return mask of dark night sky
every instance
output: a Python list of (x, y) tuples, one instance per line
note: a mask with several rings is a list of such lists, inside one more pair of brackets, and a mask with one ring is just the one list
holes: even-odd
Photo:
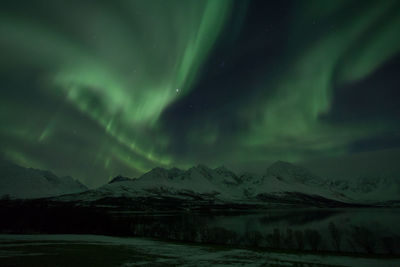
[(309, 166), (324, 174), (340, 175), (388, 170), (400, 173), (400, 169), (392, 169), (400, 155), (400, 1), (337, 0), (281, 1), (180, 0), (104, 1), (95, 0), (83, 1), (60, 0), (6, 1), (0, 2), (0, 152), (2, 157), (25, 166), (52, 170), (61, 175), (72, 175), (90, 186), (98, 186), (117, 174), (134, 177), (156, 166), (185, 168), (200, 163), (215, 167), (223, 164), (237, 171), (246, 170), (261, 171), (274, 160), (284, 160)]

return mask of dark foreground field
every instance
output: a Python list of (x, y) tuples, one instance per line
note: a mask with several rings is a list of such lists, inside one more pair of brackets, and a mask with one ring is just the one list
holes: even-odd
[(39, 266), (43, 267), (50, 266), (126, 266), (234, 266), (358, 266), (400, 266), (400, 259), (386, 256), (374, 257), (341, 255), (314, 253), (293, 253), (239, 248), (230, 246), (201, 245), (167, 242), (141, 238), (123, 238), (88, 235), (0, 235), (0, 266)]

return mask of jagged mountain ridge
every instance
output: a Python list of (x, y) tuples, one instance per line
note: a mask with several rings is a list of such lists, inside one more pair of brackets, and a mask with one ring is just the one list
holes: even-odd
[(305, 168), (287, 162), (281, 161), (277, 161), (268, 167), (263, 177), (274, 177), (280, 180), (287, 182), (298, 182), (304, 184), (317, 185), (321, 185), (325, 183), (325, 181)]
[(229, 200), (241, 198), (241, 192), (238, 187), (240, 183), (239, 178), (232, 172), (224, 168), (211, 169), (203, 165), (198, 165), (185, 171), (175, 168), (169, 169), (155, 168), (136, 179), (123, 179), (119, 177), (114, 178), (111, 182), (95, 190), (91, 190), (88, 194), (93, 198), (100, 196), (115, 197), (150, 196), (165, 195), (194, 194), (202, 195), (217, 196), (222, 199)]
[[(302, 201), (306, 198), (325, 199), (349, 203), (375, 203), (385, 201), (398, 201), (399, 183), (389, 183), (388, 180), (376, 179), (374, 183), (367, 179), (361, 179), (354, 181), (330, 181), (316, 175), (304, 168), (287, 162), (277, 161), (266, 169), (265, 173), (260, 175), (248, 173), (238, 175), (223, 166), (213, 169), (200, 164), (185, 171), (175, 168), (170, 169), (156, 168), (136, 179), (121, 181), (111, 186), (107, 185), (93, 191), (94, 195), (122, 196), (126, 197), (139, 196), (152, 196), (167, 195), (171, 196), (184, 195), (188, 193), (212, 196), (225, 201), (252, 200), (264, 200), (285, 201), (289, 198), (291, 202)], [(388, 189), (387, 185), (391, 185), (390, 192), (383, 197), (381, 192)]]
[(277, 162), (269, 167), (264, 175), (259, 175), (246, 173), (239, 176), (225, 167), (220, 167), (213, 169), (203, 165), (199, 165), (186, 170), (182, 170), (175, 168), (170, 169), (156, 168), (136, 179), (131, 179), (120, 176), (116, 177), (109, 183), (97, 189), (89, 191), (80, 197), (87, 201), (94, 201), (103, 198), (126, 198), (149, 197), (167, 197), (181, 198), (194, 197), (211, 198), (222, 201), (231, 201), (235, 202), (246, 201), (258, 202), (267, 200), (276, 202), (283, 201), (298, 202), (310, 201), (313, 199), (325, 199), (335, 201), (346, 201), (348, 199), (324, 186), (324, 181), (320, 178), (308, 171), (300, 167), (284, 162)]
[(363, 202), (368, 202), (379, 201), (383, 202), (390, 201), (400, 201), (400, 181), (394, 177), (390, 176), (380, 175), (382, 176), (375, 176), (371, 177), (367, 176), (362, 176), (352, 180), (334, 180), (328, 182), (329, 186), (335, 190), (349, 197), (349, 198)]
[(164, 196), (185, 199), (189, 197), (198, 199), (199, 198), (236, 202), (240, 201), (287, 202), (294, 203), (314, 200), (320, 202), (321, 199), (350, 203), (374, 203), (399, 200), (400, 183), (390, 177), (363, 177), (352, 181), (336, 180), (326, 180), (299, 166), (286, 162), (278, 161), (268, 167), (264, 173), (260, 175), (249, 173), (238, 175), (223, 166), (213, 169), (203, 165), (198, 165), (187, 170), (181, 170), (177, 168), (166, 169), (157, 167), (137, 178), (130, 178), (119, 175), (106, 184), (97, 189), (89, 190), (83, 185), (69, 177), (58, 177), (51, 172), (25, 168), (12, 164), (1, 163), (0, 196), (8, 195), (14, 198), (37, 198), (70, 194), (60, 198), (65, 200), (94, 201), (104, 198), (118, 198), (157, 197)]
[(6, 197), (24, 199), (29, 199), (47, 197), (83, 192), (88, 190), (87, 187), (78, 181), (68, 176), (64, 177), (59, 177), (49, 171), (41, 170), (30, 168), (25, 168), (4, 160), (0, 160), (0, 197)]

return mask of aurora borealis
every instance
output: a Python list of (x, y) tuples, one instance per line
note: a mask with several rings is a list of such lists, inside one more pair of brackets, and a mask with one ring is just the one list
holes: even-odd
[(400, 95), (399, 91), (400, 49), (400, 1), (325, 1), (313, 0), (303, 1), (181, 0), (65, 1), (64, 0), (2, 1), (0, 11), (0, 110), (0, 152), (2, 157), (25, 166), (52, 170), (78, 178), (90, 186), (98, 186), (119, 173), (134, 177), (157, 166), (185, 168), (200, 163), (215, 167), (223, 164), (236, 167), (262, 166), (277, 159), (299, 162), (332, 157), (348, 157), (351, 153), (396, 149), (400, 146)]

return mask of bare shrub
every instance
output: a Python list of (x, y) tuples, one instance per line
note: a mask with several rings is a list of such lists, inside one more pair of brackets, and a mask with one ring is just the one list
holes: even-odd
[(339, 252), (341, 251), (341, 247), (342, 233), (336, 226), (333, 222), (329, 223), (329, 226), (328, 226), (332, 241), (333, 246), (335, 250)]
[(322, 243), (322, 239), (321, 236), (318, 231), (309, 229), (308, 229), (306, 230), (305, 231), (305, 238), (313, 251), (317, 251), (320, 247)]
[(11, 198), (9, 194), (4, 194), (6, 195), (2, 195), (0, 198), (0, 201), (9, 201)]
[(280, 232), (278, 228), (275, 228), (272, 234), (267, 235), (267, 242), (270, 247), (275, 248), (281, 248), (281, 236)]
[(395, 251), (396, 245), (396, 239), (394, 237), (390, 236), (386, 236), (382, 238), (382, 243), (384, 251), (389, 254), (393, 254), (397, 251)]
[(237, 239), (237, 236), (235, 232), (219, 227), (216, 227), (212, 228), (207, 228), (202, 231), (200, 235), (201, 237), (201, 241), (205, 243), (226, 244), (232, 244), (236, 243)]
[(286, 236), (284, 238), (284, 247), (287, 249), (293, 249), (294, 247), (294, 235), (292, 229), (288, 228), (286, 231)]
[(245, 238), (249, 245), (255, 247), (260, 247), (262, 245), (263, 239), (264, 239), (262, 234), (258, 231), (248, 231), (250, 232), (246, 232), (246, 238)]
[(366, 228), (365, 227), (357, 226), (352, 226), (350, 233), (351, 239), (352, 240), (354, 245), (357, 246), (363, 250), (368, 253), (375, 253), (376, 247), (376, 241), (374, 236), (372, 232)]
[(298, 230), (297, 229), (294, 233), (294, 235), (296, 243), (296, 248), (299, 250), (304, 250), (304, 244), (305, 246), (304, 239), (304, 235), (302, 231)]

